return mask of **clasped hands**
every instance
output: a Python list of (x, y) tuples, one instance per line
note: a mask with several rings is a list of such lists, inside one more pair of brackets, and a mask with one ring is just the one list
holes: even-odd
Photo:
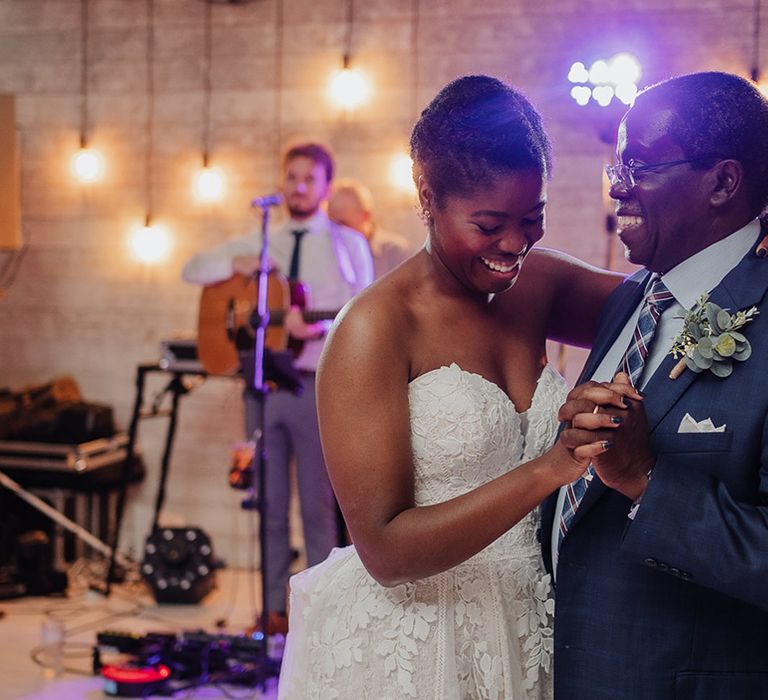
[(643, 494), (648, 483), (648, 476), (655, 463), (655, 456), (651, 451), (648, 426), (643, 403), (643, 395), (633, 387), (627, 374), (619, 371), (612, 382), (588, 382), (575, 387), (568, 395), (558, 414), (558, 419), (567, 423), (559, 438), (562, 445), (572, 453), (575, 458), (581, 458), (586, 445), (601, 441), (604, 449), (600, 454), (590, 453), (591, 464), (604, 484), (635, 501)]

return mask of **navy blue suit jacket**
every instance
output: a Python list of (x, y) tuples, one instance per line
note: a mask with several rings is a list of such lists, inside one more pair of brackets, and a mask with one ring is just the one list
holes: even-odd
[[(628, 519), (630, 500), (594, 479), (560, 548), (556, 585), (555, 666), (555, 700), (722, 700), (768, 698), (768, 265), (750, 252), (710, 295), (710, 300), (734, 312), (757, 304), (761, 312), (744, 330), (754, 352), (747, 361), (734, 363), (733, 375), (722, 380), (709, 372), (697, 374), (687, 369), (676, 381), (667, 377), (676, 360), (669, 355), (644, 388), (651, 445), (658, 461), (634, 522)], [(590, 377), (641, 299), (649, 273), (643, 271), (632, 276), (613, 293), (603, 312), (598, 338), (582, 376)], [(727, 425), (724, 433), (677, 434), (678, 426), (686, 412), (698, 421), (711, 417), (716, 426)], [(544, 502), (542, 517), (543, 556), (551, 569), (550, 542), (557, 493)]]

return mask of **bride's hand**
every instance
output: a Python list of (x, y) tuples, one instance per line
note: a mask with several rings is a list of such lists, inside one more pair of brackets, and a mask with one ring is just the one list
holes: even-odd
[(628, 375), (619, 371), (615, 376), (613, 382), (598, 382), (590, 381), (575, 387), (569, 393), (564, 404), (560, 408), (558, 414), (558, 420), (572, 424), (580, 415), (578, 427), (586, 429), (600, 429), (606, 427), (606, 419), (593, 417), (600, 415), (600, 406), (612, 406), (623, 411), (628, 406), (627, 399), (642, 400), (644, 396), (632, 386)]
[(570, 440), (563, 440), (563, 433), (546, 454), (558, 487), (572, 482), (579, 478), (587, 469), (591, 462), (610, 449), (610, 444), (607, 440), (578, 441), (584, 434), (591, 435), (587, 430)]
[[(624, 373), (617, 373), (613, 382), (597, 382), (591, 381), (576, 387), (568, 394), (566, 401), (559, 410), (558, 418), (566, 424), (560, 434), (558, 442), (569, 454), (577, 472), (575, 478), (588, 466), (591, 461), (611, 448), (613, 441), (612, 431), (618, 428), (623, 422), (622, 412), (626, 411), (629, 399), (641, 401), (643, 397), (631, 384), (628, 376)], [(610, 413), (601, 411), (601, 407), (610, 407)]]

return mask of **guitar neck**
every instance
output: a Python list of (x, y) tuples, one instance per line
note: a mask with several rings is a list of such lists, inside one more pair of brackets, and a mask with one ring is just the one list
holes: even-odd
[[(326, 310), (302, 310), (302, 315), (305, 322), (312, 323), (322, 320), (333, 320), (338, 313), (338, 310), (334, 310), (330, 311)], [(282, 325), (285, 317), (285, 311), (281, 310), (270, 311), (270, 325)]]

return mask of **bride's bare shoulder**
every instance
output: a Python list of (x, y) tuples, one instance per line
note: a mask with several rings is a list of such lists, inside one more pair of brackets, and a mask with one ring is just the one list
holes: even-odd
[(402, 348), (412, 334), (415, 322), (415, 306), (418, 295), (419, 264), (412, 259), (405, 262), (395, 270), (372, 284), (347, 303), (336, 318), (329, 342), (359, 345), (366, 343), (372, 343), (382, 347), (391, 344), (397, 345)]

